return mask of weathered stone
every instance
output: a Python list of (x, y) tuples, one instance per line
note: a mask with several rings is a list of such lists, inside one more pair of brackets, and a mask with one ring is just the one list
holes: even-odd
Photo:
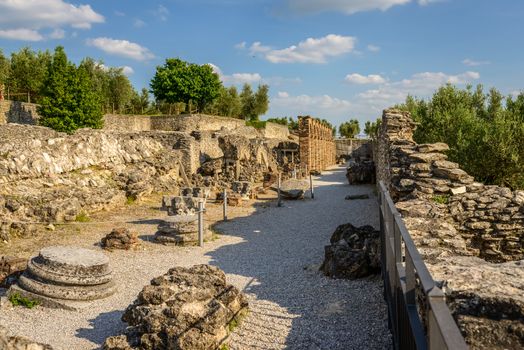
[(350, 185), (359, 184), (366, 184), (375, 183), (375, 166), (373, 161), (369, 160), (359, 161), (361, 162), (350, 161), (350, 162), (346, 170), (346, 177)]
[(15, 282), (27, 267), (27, 259), (10, 256), (0, 256), (0, 288), (7, 288)]
[(101, 242), (101, 246), (107, 250), (120, 249), (128, 250), (136, 248), (140, 243), (138, 236), (136, 232), (131, 232), (126, 228), (114, 228), (109, 234), (102, 238)]
[(449, 146), (447, 144), (439, 142), (440, 143), (426, 144), (420, 144), (417, 146), (417, 150), (422, 153), (442, 152), (447, 151), (449, 150)]
[(365, 199), (369, 199), (369, 195), (367, 194), (357, 194), (355, 195), (347, 195), (345, 196), (345, 200), (352, 200)]
[(461, 187), (452, 188), (450, 189), (450, 193), (453, 195), (461, 194), (466, 192), (467, 191), (466, 186), (459, 186)]
[(280, 189), (281, 195), (283, 198), (290, 199), (299, 199), (303, 198), (306, 191), (309, 190), (309, 183), (307, 180), (295, 179), (289, 179), (282, 182)]
[(124, 336), (109, 337), (104, 344), (104, 350), (142, 349), (146, 350), (189, 349), (214, 350), (219, 348), (226, 340), (230, 331), (229, 324), (240, 318), (247, 308), (248, 304), (244, 295), (233, 286), (227, 284), (225, 274), (217, 267), (206, 265), (198, 265), (191, 267), (176, 267), (169, 270), (167, 274), (158, 277), (152, 280), (150, 285), (145, 286), (134, 303), (127, 308), (121, 319), (129, 325)]
[(349, 223), (337, 227), (330, 240), (331, 245), (325, 247), (325, 258), (320, 270), (327, 276), (338, 278), (346, 278), (353, 279), (365, 277), (380, 272), (380, 243), (379, 232), (370, 226), (356, 227)]
[(460, 169), (437, 168), (433, 170), (433, 172), (436, 176), (441, 177), (446, 179), (457, 180), (461, 180), (466, 179), (470, 177), (466, 172)]
[(49, 345), (33, 341), (25, 337), (17, 336), (9, 336), (7, 329), (0, 325), (0, 349), (5, 350), (53, 350), (53, 348)]
[(44, 306), (55, 307), (76, 308), (61, 301), (88, 301), (108, 297), (117, 290), (112, 280), (112, 274), (109, 264), (109, 259), (101, 252), (80, 248), (73, 247), (53, 246), (41, 250), (39, 255), (30, 260), (27, 269), (18, 281), (19, 286), (14, 285), (9, 289), (8, 294), (18, 293), (39, 301)]
[(433, 166), (437, 168), (450, 169), (458, 169), (459, 167), (460, 166), (456, 163), (444, 160), (438, 160), (433, 162)]
[(444, 160), (447, 159), (447, 156), (443, 154), (439, 153), (414, 153), (408, 156), (410, 157), (408, 158), (415, 162), (431, 163), (432, 162), (440, 160)]
[[(158, 229), (155, 235), (155, 241), (165, 244), (190, 245), (196, 244), (199, 240), (198, 233), (198, 215), (178, 215), (176, 216), (169, 216), (162, 222), (158, 225)], [(212, 232), (204, 225), (203, 235), (206, 240), (211, 238)]]

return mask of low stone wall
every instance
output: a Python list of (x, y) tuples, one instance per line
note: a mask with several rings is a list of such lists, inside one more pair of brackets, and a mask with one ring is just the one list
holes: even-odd
[(269, 122), (267, 122), (265, 126), (265, 128), (261, 129), (261, 134), (262, 132), (263, 137), (273, 139), (288, 139), (290, 134), (287, 126)]
[(39, 116), (36, 111), (37, 105), (32, 103), (18, 102), (19, 101), (2, 100), (0, 103), (0, 125), (8, 123), (31, 124), (35, 124), (39, 118)]
[(337, 159), (342, 158), (372, 158), (373, 153), (371, 140), (367, 139), (335, 139), (336, 153)]
[(445, 144), (416, 144), (411, 137), (416, 126), (408, 113), (395, 110), (385, 110), (383, 117), (375, 158), (378, 180), (384, 181), (405, 223), (434, 279), (442, 286), (453, 314), (471, 347), (497, 349), (524, 348), (524, 271), (522, 264), (524, 257), (524, 192), (496, 186), (488, 186), (478, 183), (455, 163), (448, 161), (445, 152), (450, 148)]

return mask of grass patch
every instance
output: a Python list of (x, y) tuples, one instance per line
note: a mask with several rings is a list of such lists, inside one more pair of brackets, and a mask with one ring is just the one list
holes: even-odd
[(89, 222), (90, 220), (90, 219), (87, 213), (83, 211), (82, 211), (76, 216), (75, 221), (78, 222)]
[(23, 306), (30, 309), (33, 308), (39, 304), (39, 302), (35, 300), (32, 300), (28, 298), (24, 297), (17, 293), (14, 293), (9, 296), (9, 300), (13, 306)]
[(137, 199), (136, 196), (130, 195), (126, 197), (126, 205), (131, 205), (135, 203)]
[(442, 204), (448, 204), (449, 200), (449, 195), (434, 195), (432, 198), (432, 199), (435, 203)]
[(226, 344), (222, 344), (219, 349), (222, 350), (230, 350), (229, 346)]
[(246, 121), (246, 126), (251, 126), (255, 128), (256, 129), (262, 129), (266, 127), (266, 121), (254, 120), (249, 120), (251, 121)]

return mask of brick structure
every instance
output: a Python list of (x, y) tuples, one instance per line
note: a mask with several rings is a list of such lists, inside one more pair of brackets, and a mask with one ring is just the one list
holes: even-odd
[(335, 164), (336, 160), (335, 158), (336, 148), (331, 128), (321, 123), (320, 121), (309, 116), (299, 116), (299, 134), (300, 152), (301, 168), (306, 171), (321, 171), (326, 169), (330, 166)]

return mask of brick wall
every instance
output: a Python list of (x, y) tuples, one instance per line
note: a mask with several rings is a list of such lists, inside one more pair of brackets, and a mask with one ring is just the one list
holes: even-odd
[(301, 166), (304, 170), (313, 171), (321, 171), (326, 169), (330, 166), (335, 164), (336, 147), (332, 135), (332, 129), (324, 125), (319, 121), (309, 116), (305, 116), (303, 117), (299, 117), (299, 134), (300, 154)]

